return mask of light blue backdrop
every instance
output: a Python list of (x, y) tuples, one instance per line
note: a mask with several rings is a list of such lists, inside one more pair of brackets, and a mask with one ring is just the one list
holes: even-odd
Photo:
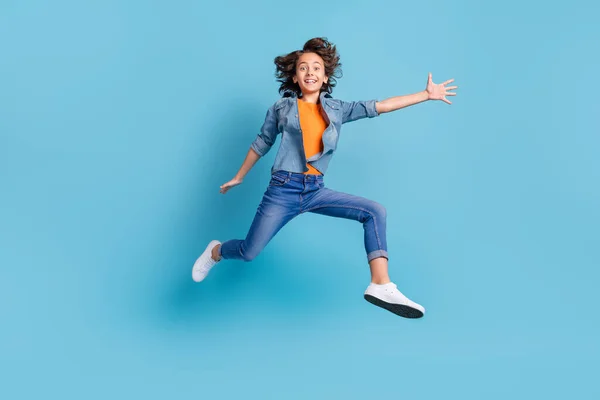
[[(598, 399), (599, 322), (597, 287), (600, 275), (600, 134), (597, 72), (600, 68), (598, 6), (592, 1), (417, 2), (411, 1), (246, 2), (154, 1), (7, 1), (0, 4), (0, 355), (1, 399), (182, 399), (186, 398), (291, 399), (532, 399)], [(252, 263), (223, 262), (202, 285), (191, 281), (190, 267), (210, 239), (244, 238), (268, 181), (276, 147), (253, 168), (242, 185), (221, 196), (218, 188), (236, 173), (271, 104), (278, 98), (272, 58), (296, 49), (313, 36), (326, 36), (340, 47), (344, 74), (333, 94), (347, 100), (382, 98), (421, 91), (430, 70), (436, 83), (454, 77), (459, 88), (452, 107), (437, 101), (344, 126), (338, 150), (325, 177), (328, 187), (374, 199), (387, 207), (391, 275), (402, 291), (428, 309), (423, 320), (405, 320), (369, 304), (361, 297), (369, 279), (360, 223), (307, 214), (287, 225)]]

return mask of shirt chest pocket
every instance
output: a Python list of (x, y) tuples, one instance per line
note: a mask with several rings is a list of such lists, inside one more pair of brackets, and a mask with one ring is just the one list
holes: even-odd
[(336, 125), (340, 125), (342, 120), (342, 110), (341, 105), (335, 102), (327, 102), (325, 109), (327, 116), (331, 123), (335, 124)]

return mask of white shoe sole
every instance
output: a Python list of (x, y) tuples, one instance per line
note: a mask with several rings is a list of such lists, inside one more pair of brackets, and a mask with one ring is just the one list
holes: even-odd
[(365, 292), (364, 297), (368, 302), (387, 310), (395, 314), (405, 318), (415, 319), (416, 318), (422, 318), (425, 313), (424, 307), (410, 300), (403, 295), (401, 295), (401, 302), (392, 302), (392, 299), (384, 293), (373, 289), (370, 285)]

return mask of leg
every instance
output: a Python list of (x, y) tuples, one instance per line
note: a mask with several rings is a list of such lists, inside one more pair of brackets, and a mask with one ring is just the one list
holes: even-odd
[(389, 283), (390, 281), (388, 270), (388, 259), (384, 257), (380, 257), (373, 259), (369, 262), (371, 274), (371, 283), (382, 284)]
[(388, 259), (386, 235), (386, 210), (384, 206), (374, 201), (365, 198), (336, 191), (323, 187), (307, 201), (305, 212), (311, 212), (334, 217), (356, 220), (363, 224), (364, 234), (364, 244), (371, 270), (371, 282), (381, 284), (390, 282), (388, 274)]
[(320, 186), (319, 190), (315, 191), (312, 197), (307, 198), (307, 206), (305, 211), (317, 213), (330, 216), (356, 220), (362, 223), (365, 231), (365, 247), (371, 270), (371, 282), (364, 294), (364, 298), (369, 302), (401, 316), (408, 318), (421, 318), (425, 312), (424, 307), (410, 300), (399, 291), (394, 283), (390, 281), (388, 274), (388, 259), (386, 237), (386, 210), (381, 204), (364, 198), (339, 192)]
[(280, 229), (298, 214), (297, 210), (290, 206), (294, 202), (289, 202), (285, 199), (277, 195), (278, 188), (269, 187), (265, 193), (256, 213), (245, 240), (240, 240), (236, 239), (223, 242), (221, 246), (215, 246), (212, 251), (213, 259), (220, 260), (215, 255), (227, 259), (238, 259), (246, 261), (251, 261), (259, 254)]
[(246, 261), (250, 261), (256, 257), (273, 237), (282, 227), (299, 213), (298, 201), (294, 201), (293, 197), (274, 184), (268, 187), (258, 208), (250, 229), (245, 240), (230, 240), (221, 244), (216, 240), (211, 241), (205, 250), (196, 261), (192, 269), (192, 277), (194, 281), (199, 282), (203, 281), (211, 270), (221, 258), (230, 259), (240, 259)]

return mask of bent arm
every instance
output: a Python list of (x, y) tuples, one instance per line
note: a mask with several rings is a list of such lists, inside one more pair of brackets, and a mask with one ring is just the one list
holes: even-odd
[(278, 134), (277, 121), (277, 114), (274, 105), (269, 108), (266, 114), (265, 120), (258, 135), (251, 145), (251, 148), (261, 157), (265, 155), (270, 149), (274, 143), (276, 138)]
[(268, 109), (263, 125), (262, 125), (260, 132), (252, 143), (242, 165), (237, 173), (236, 172), (235, 178), (242, 180), (245, 176), (261, 157), (268, 153), (268, 152), (274, 143), (278, 134), (277, 123), (277, 114), (275, 109), (276, 103)]
[(234, 178), (238, 179), (242, 181), (246, 175), (256, 163), (261, 156), (252, 148), (250, 148), (244, 160), (242, 165), (239, 170), (236, 174)]

